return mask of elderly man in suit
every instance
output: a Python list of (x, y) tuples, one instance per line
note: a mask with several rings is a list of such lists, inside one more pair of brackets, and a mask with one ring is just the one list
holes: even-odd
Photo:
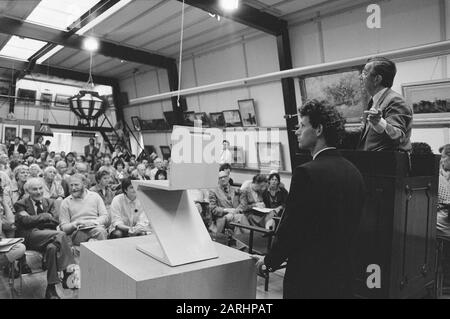
[(84, 147), (84, 153), (86, 158), (89, 154), (90, 156), (91, 154), (92, 158), (96, 158), (99, 151), (99, 150), (95, 145), (95, 140), (94, 138), (90, 138), (89, 140), (89, 144)]
[(363, 125), (360, 129), (360, 136), (358, 149), (368, 151), (401, 151), (408, 152), (412, 149), (410, 140), (413, 115), (412, 107), (407, 105), (402, 96), (391, 89), (396, 73), (396, 68), (395, 63), (383, 57), (376, 57), (368, 60), (361, 75), (361, 80), (366, 90), (370, 94), (371, 98), (368, 106), (368, 110), (364, 112), (367, 117)]
[(335, 108), (323, 102), (313, 100), (308, 102), (300, 109), (301, 121), (300, 126), (296, 133), (300, 149), (310, 150), (313, 160), (296, 168), (294, 172), (285, 211), (278, 227), (272, 248), (264, 259), (260, 258), (256, 266), (260, 273), (266, 268), (270, 271), (278, 267), (287, 260), (283, 291), (284, 298), (349, 298), (353, 296), (351, 288), (354, 276), (352, 269), (352, 246), (363, 209), (364, 195), (364, 185), (362, 176), (354, 165), (342, 157), (335, 147), (344, 131), (344, 120)]
[(27, 249), (39, 251), (44, 254), (45, 267), (47, 270), (47, 287), (45, 297), (49, 299), (60, 299), (54, 286), (61, 282), (57, 271), (64, 271), (63, 284), (63, 288), (68, 288), (67, 283), (71, 281), (68, 277), (77, 275), (75, 270), (76, 268), (73, 254), (69, 245), (69, 240), (64, 232), (55, 229), (59, 223), (55, 217), (55, 209), (53, 200), (44, 198), (44, 189), (43, 180), (39, 178), (30, 178), (25, 185), (25, 189), (29, 196), (15, 203), (14, 208), (16, 212), (16, 224), (17, 228), (16, 233), (16, 237), (24, 237)]

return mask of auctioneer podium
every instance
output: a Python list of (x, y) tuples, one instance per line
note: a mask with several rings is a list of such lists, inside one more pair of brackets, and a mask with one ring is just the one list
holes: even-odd
[[(356, 249), (354, 261), (355, 273), (355, 289), (356, 297), (363, 298), (418, 298), (435, 294), (434, 290), (436, 269), (436, 217), (439, 163), (437, 156), (431, 155), (412, 155), (410, 160), (406, 153), (394, 152), (381, 152), (347, 151), (341, 150), (342, 155), (354, 164), (359, 170), (363, 176), (366, 189), (366, 200), (361, 219), (358, 237), (355, 241)], [(371, 272), (367, 272), (367, 265), (378, 264), (381, 270), (381, 288), (368, 288), (367, 279)], [(298, 156), (298, 162), (306, 161)]]
[[(189, 189), (217, 188), (219, 164), (215, 161), (192, 162), (188, 160), (183, 162), (173, 159), (169, 169), (168, 180), (132, 181), (139, 200), (143, 206), (151, 225), (153, 234), (148, 236), (112, 240), (83, 244), (81, 250), (81, 263), (82, 277), (80, 298), (256, 298), (256, 278), (254, 262), (248, 255), (237, 250), (213, 242), (189, 193)], [(214, 143), (213, 138), (204, 130), (189, 128), (181, 128), (184, 133), (184, 145), (194, 145), (197, 150), (203, 151), (208, 143)], [(177, 143), (172, 134), (172, 144)]]

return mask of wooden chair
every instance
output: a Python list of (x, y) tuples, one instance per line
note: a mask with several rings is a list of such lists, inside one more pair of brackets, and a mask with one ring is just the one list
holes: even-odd
[[(266, 255), (269, 251), (272, 245), (273, 237), (275, 236), (278, 225), (281, 218), (279, 217), (274, 217), (275, 222), (275, 230), (271, 229), (266, 229), (261, 227), (246, 225), (241, 224), (233, 222), (229, 225), (243, 229), (248, 231), (248, 233), (239, 234), (239, 235), (234, 234), (233, 238), (243, 243), (249, 254), (253, 254)], [(264, 289), (268, 292), (269, 278), (269, 271), (266, 271), (264, 276), (265, 282)], [(274, 270), (282, 269), (286, 267), (286, 261), (281, 266)]]

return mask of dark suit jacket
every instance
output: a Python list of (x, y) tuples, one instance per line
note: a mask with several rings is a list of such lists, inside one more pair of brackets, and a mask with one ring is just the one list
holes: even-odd
[[(25, 145), (21, 144), (19, 144), (18, 151), (20, 153), (24, 154), (26, 153), (26, 149)], [(11, 156), (13, 154), (14, 150), (14, 144), (11, 144), (8, 149), (8, 156)]]
[(84, 148), (84, 153), (86, 158), (89, 155), (93, 155), (91, 156), (96, 157), (99, 151), (99, 149), (98, 148), (94, 146), (92, 154), (90, 151), (90, 145), (86, 145)]
[(38, 143), (37, 143), (33, 145), (33, 153), (35, 158), (39, 158), (42, 152), (46, 152), (47, 151), (47, 147), (43, 144), (42, 145)]
[(387, 124), (386, 130), (379, 135), (366, 120), (361, 132), (361, 136), (359, 142), (358, 149), (368, 151), (396, 151), (400, 150), (407, 151), (411, 150), (411, 144), (410, 140), (411, 134), (413, 113), (412, 108), (406, 104), (402, 96), (390, 89), (387, 89), (380, 98), (377, 105), (372, 106), (382, 111), (382, 117), (386, 120)]
[(337, 150), (326, 150), (319, 154), (316, 159), (300, 166), (295, 169), (285, 210), (276, 234), (272, 248), (265, 259), (266, 266), (270, 268), (276, 268), (287, 259), (287, 263), (283, 291), (284, 298), (346, 298), (352, 295), (353, 272), (352, 267), (352, 243), (356, 234), (363, 208), (364, 194), (364, 184), (362, 176), (355, 166), (341, 156)]
[[(24, 237), (26, 242), (29, 234), (33, 229), (37, 228), (41, 229), (52, 228), (46, 226), (52, 223), (58, 225), (57, 219), (53, 218), (53, 221), (50, 221), (43, 216), (36, 213), (33, 203), (31, 199), (28, 197), (18, 201), (14, 205), (14, 207), (16, 214), (15, 218), (17, 227), (16, 232), (17, 237)], [(55, 217), (55, 210), (54, 201), (51, 199), (43, 198), (42, 203), (43, 209), (43, 213), (49, 213)], [(19, 213), (23, 211), (27, 212), (30, 216), (24, 216)]]

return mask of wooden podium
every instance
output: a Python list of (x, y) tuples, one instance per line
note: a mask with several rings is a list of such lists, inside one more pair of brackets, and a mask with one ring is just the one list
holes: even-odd
[[(411, 160), (406, 153), (384, 152), (341, 151), (343, 155), (357, 167), (364, 177), (366, 188), (366, 201), (360, 227), (356, 251), (355, 268), (357, 273), (356, 284), (356, 296), (364, 298), (419, 298), (431, 294), (434, 283), (436, 267), (435, 255), (437, 194), (438, 186), (439, 160), (437, 156), (411, 156)], [(371, 264), (378, 264), (381, 268), (381, 288), (368, 289), (366, 282), (368, 275), (367, 266)]]

